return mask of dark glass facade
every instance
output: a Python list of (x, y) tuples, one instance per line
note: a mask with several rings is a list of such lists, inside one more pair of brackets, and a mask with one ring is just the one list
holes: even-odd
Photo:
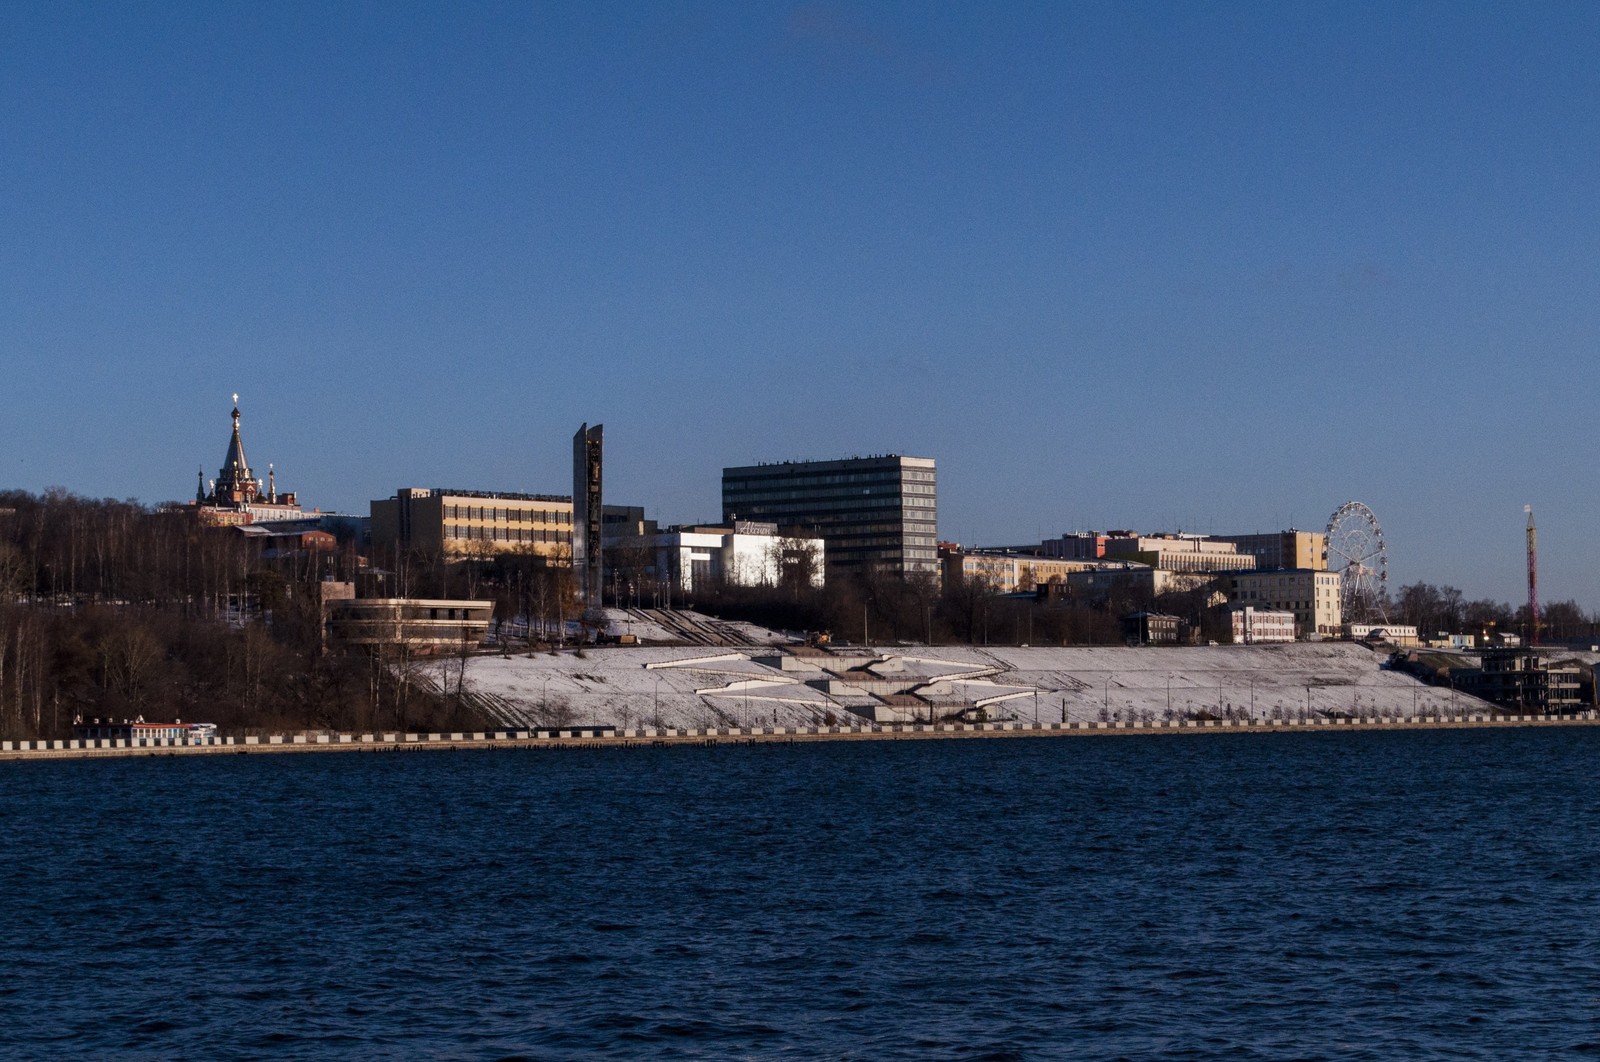
[(923, 574), (938, 578), (936, 465), (934, 459), (888, 455), (832, 461), (795, 462), (724, 468), (722, 482), (723, 520), (745, 519), (775, 522), (783, 529), (812, 534), (825, 540), (826, 567), (831, 571), (874, 569), (904, 575)]

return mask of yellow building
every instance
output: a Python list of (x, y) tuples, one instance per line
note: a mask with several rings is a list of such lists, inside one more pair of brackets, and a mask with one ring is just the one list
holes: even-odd
[(1089, 562), (1065, 578), (1066, 589), (1084, 603), (1105, 599), (1114, 591), (1149, 599), (1172, 593), (1185, 593), (1206, 588), (1219, 579), (1214, 573), (1181, 571), (1153, 567), (1147, 564), (1129, 561)]
[(371, 501), (372, 542), (379, 555), (402, 548), (459, 558), (511, 553), (534, 555), (564, 566), (571, 564), (573, 537), (573, 505), (570, 497), (563, 496), (439, 489), (402, 488), (391, 499)]
[(1257, 566), (1254, 558), (1240, 553), (1232, 542), (1211, 539), (1201, 535), (1167, 533), (1146, 535), (1119, 532), (1107, 535), (1103, 557), (1107, 560), (1129, 560), (1163, 570), (1182, 572), (1212, 572), (1251, 569)]
[(946, 586), (953, 586), (970, 579), (980, 580), (997, 593), (1029, 592), (1045, 584), (1064, 582), (1069, 574), (1096, 567), (1096, 561), (1072, 560), (1006, 552), (970, 552), (945, 546), (940, 549), (943, 580)]
[(1233, 543), (1240, 554), (1254, 556), (1256, 569), (1288, 569), (1327, 570), (1327, 536), (1325, 532), (1303, 531), (1291, 528), (1284, 531), (1271, 533), (1215, 536), (1217, 541)]
[(1231, 573), (1223, 580), (1230, 604), (1293, 612), (1301, 637), (1314, 634), (1337, 638), (1342, 632), (1342, 610), (1340, 594), (1340, 578), (1339, 573), (1309, 569), (1280, 569)]

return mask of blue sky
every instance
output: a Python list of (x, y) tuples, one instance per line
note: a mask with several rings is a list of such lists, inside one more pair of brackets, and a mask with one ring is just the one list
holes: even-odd
[(0, 485), (156, 500), (188, 496), (199, 464), (214, 476), (225, 446), (230, 392), (240, 392), (250, 459), (314, 506), (354, 511), (406, 484), (566, 492), (571, 434), (582, 421), (607, 424), (607, 495), (672, 521), (714, 518), (724, 464), (895, 451), (939, 459), (941, 535), (970, 543), (1013, 543), (1091, 526), (1226, 532), (1321, 526), (1342, 500), (1366, 501), (1385, 524), (1394, 585), (1424, 579), (1507, 600), (1523, 596), (1522, 504), (1539, 513), (1543, 596), (1600, 607), (1600, 576), (1587, 561), (1600, 508), (1589, 485), (1600, 240), (1600, 6), (1585, 4), (782, 4), (536, 5), (530, 4), (11, 4), (0, 16)]

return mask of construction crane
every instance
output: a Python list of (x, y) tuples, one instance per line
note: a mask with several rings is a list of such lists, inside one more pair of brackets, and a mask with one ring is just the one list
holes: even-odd
[(1524, 510), (1528, 514), (1526, 536), (1529, 625), (1529, 646), (1539, 645), (1539, 607), (1537, 587), (1537, 539), (1535, 522), (1531, 505), (1525, 505)]

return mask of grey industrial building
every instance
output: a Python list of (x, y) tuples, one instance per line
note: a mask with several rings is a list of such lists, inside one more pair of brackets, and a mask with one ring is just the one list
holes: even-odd
[(760, 520), (778, 524), (781, 529), (824, 539), (828, 573), (874, 570), (905, 576), (920, 575), (938, 579), (936, 466), (933, 459), (892, 454), (839, 460), (786, 462), (724, 468), (722, 478), (723, 520)]

